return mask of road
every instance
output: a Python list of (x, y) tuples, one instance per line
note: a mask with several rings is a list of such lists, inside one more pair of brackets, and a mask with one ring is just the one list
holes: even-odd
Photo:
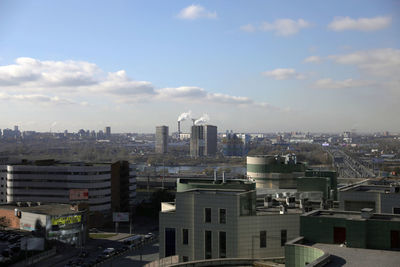
[(126, 254), (103, 264), (100, 266), (109, 267), (117, 266), (120, 267), (138, 267), (153, 261), (159, 259), (159, 244), (157, 243), (155, 244), (150, 244), (143, 247), (143, 249), (129, 252)]

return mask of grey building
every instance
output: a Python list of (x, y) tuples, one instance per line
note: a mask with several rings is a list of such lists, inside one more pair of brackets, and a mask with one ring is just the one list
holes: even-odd
[(157, 126), (156, 129), (156, 135), (155, 152), (158, 153), (167, 153), (168, 147), (168, 137), (169, 133), (168, 126)]
[(214, 156), (216, 155), (217, 149), (217, 127), (212, 125), (193, 125), (191, 129), (190, 148), (190, 153), (191, 157)]
[(220, 258), (249, 258), (282, 257), (284, 253), (284, 246), (286, 241), (299, 236), (299, 217), (302, 210), (295, 208), (281, 210), (279, 207), (272, 207), (256, 206), (256, 199), (255, 183), (248, 180), (231, 180), (179, 179), (177, 183), (176, 199), (174, 203), (163, 203), (159, 218), (160, 240), (160, 258), (175, 255), (179, 255), (181, 261), (187, 261)]
[(358, 211), (364, 208), (369, 208), (373, 209), (377, 213), (385, 213), (400, 214), (400, 185), (394, 184), (390, 186), (386, 185), (375, 185), (359, 184), (346, 187), (339, 190), (339, 205), (340, 209), (347, 211)]

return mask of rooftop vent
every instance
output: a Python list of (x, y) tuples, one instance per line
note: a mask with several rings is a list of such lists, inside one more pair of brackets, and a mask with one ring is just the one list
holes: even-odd
[(373, 209), (369, 208), (364, 208), (362, 209), (361, 210), (361, 218), (366, 219), (370, 219), (372, 217), (373, 213)]

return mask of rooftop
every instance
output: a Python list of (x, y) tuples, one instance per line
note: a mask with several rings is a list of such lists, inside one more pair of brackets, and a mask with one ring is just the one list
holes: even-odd
[(36, 206), (26, 207), (21, 207), (16, 205), (10, 204), (8, 204), (0, 205), (0, 209), (4, 209), (13, 210), (17, 209), (22, 211), (24, 212), (28, 212), (47, 215), (64, 215), (80, 213), (80, 211), (75, 210), (71, 209), (71, 205), (69, 204), (63, 204), (53, 203), (51, 204), (44, 204)]
[(331, 255), (329, 263), (323, 266), (330, 267), (342, 266), (351, 267), (356, 267), (361, 266), (365, 267), (386, 266), (397, 266), (400, 261), (400, 253), (397, 251), (377, 250), (373, 249), (349, 248), (334, 244), (325, 244), (317, 243), (312, 246), (318, 248)]
[(400, 193), (395, 191), (393, 187), (392, 190), (390, 185), (370, 185), (362, 184), (358, 184), (356, 185), (348, 186), (340, 189), (340, 192), (356, 192), (375, 193), (380, 193), (384, 194), (395, 193)]
[[(327, 210), (316, 210), (309, 212), (302, 215), (303, 216), (314, 217), (335, 218), (341, 218), (351, 220), (365, 220), (362, 216), (361, 217), (362, 212), (347, 211)], [(400, 222), (400, 215), (394, 214), (379, 214), (375, 213), (370, 215), (372, 216), (366, 220), (373, 220), (393, 221)]]

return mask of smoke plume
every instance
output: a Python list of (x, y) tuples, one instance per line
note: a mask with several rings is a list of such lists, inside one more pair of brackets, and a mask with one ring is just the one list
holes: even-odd
[(192, 114), (190, 110), (187, 112), (185, 112), (179, 115), (178, 120), (179, 121), (190, 120), (192, 116)]
[(194, 122), (196, 126), (197, 125), (202, 124), (208, 122), (210, 119), (208, 114), (203, 114), (201, 117)]

